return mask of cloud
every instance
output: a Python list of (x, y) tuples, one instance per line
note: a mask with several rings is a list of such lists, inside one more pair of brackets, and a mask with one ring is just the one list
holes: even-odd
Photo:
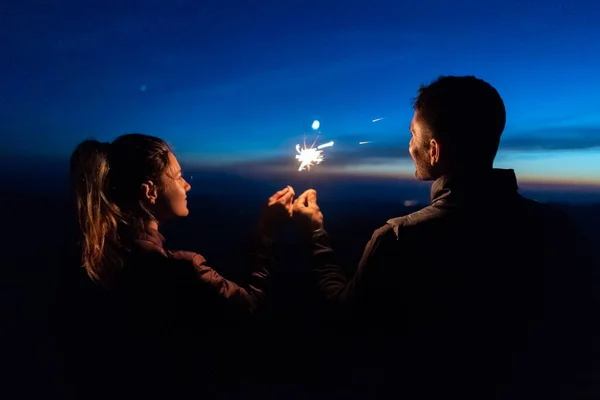
[[(516, 132), (511, 132), (501, 140), (499, 158), (511, 152), (522, 152), (582, 150), (600, 147), (600, 127), (570, 127), (566, 126)], [(408, 149), (408, 136), (392, 140), (381, 140), (373, 139), (368, 143), (360, 146), (359, 141), (368, 141), (375, 136), (366, 134), (364, 135), (347, 135), (337, 138), (331, 138), (336, 144), (331, 148), (325, 150), (325, 162), (327, 167), (340, 168), (355, 165), (377, 165), (395, 163), (410, 160)], [(292, 168), (298, 165), (291, 151), (289, 155), (245, 161), (235, 164), (239, 167), (265, 169)]]
[[(362, 145), (359, 144), (359, 138), (365, 139), (365, 136), (350, 136), (345, 136), (339, 139), (331, 138), (335, 143), (333, 147), (325, 149), (325, 160), (322, 165), (327, 169), (343, 168), (352, 165), (368, 164), (373, 165), (384, 164), (402, 159), (407, 160), (410, 158), (408, 151), (408, 141), (383, 141), (379, 142), (375, 141)], [(247, 169), (268, 170), (288, 170), (292, 171), (299, 166), (295, 156), (295, 152), (293, 149), (289, 154), (251, 160), (235, 163), (234, 167)], [(318, 169), (322, 170), (323, 166)]]
[(512, 133), (503, 138), (501, 142), (500, 149), (510, 151), (522, 151), (545, 150), (549, 151), (558, 150), (580, 150), (600, 147), (600, 127), (582, 127), (578, 126), (574, 127), (565, 126), (559, 127), (545, 128)]

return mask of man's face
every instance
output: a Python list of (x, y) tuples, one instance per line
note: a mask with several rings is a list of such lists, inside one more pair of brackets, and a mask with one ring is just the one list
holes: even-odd
[(409, 148), (409, 152), (412, 158), (416, 168), (415, 175), (416, 179), (425, 181), (434, 180), (439, 177), (436, 166), (438, 161), (439, 147), (436, 141), (432, 139), (426, 125), (416, 111), (410, 124), (411, 138)]

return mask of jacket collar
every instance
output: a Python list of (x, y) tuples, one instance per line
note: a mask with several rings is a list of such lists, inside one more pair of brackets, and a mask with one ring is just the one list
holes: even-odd
[(450, 201), (463, 200), (482, 197), (505, 197), (518, 194), (518, 187), (515, 172), (511, 169), (493, 169), (483, 173), (455, 175), (444, 175), (433, 182), (431, 189), (431, 205), (443, 199)]

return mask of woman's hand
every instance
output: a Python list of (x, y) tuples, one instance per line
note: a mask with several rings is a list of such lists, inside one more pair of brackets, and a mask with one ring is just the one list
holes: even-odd
[(290, 186), (287, 187), (277, 192), (269, 198), (266, 209), (263, 213), (259, 223), (259, 231), (263, 234), (272, 236), (280, 224), (285, 221), (290, 219), (292, 215), (293, 200), (295, 194), (294, 189)]

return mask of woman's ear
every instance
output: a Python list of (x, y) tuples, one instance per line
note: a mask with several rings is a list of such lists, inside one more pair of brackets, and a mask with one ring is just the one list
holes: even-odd
[(157, 187), (152, 181), (148, 180), (143, 183), (140, 188), (142, 201), (143, 200), (150, 204), (155, 204), (157, 199), (158, 194), (158, 190)]

